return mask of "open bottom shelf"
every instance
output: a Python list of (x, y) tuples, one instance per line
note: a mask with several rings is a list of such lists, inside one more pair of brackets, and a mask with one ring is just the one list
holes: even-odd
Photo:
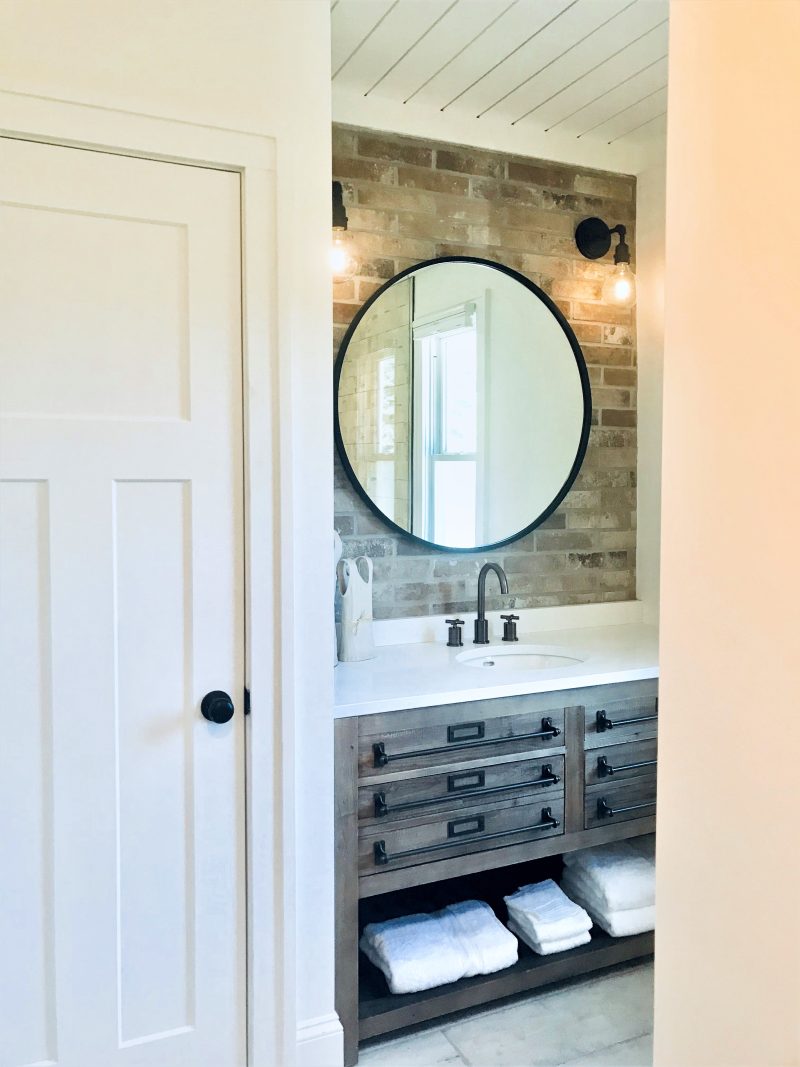
[(485, 1006), (492, 1001), (625, 962), (652, 955), (654, 946), (653, 932), (621, 938), (613, 938), (595, 928), (589, 944), (551, 956), (539, 956), (521, 942), (519, 959), (512, 967), (489, 975), (478, 976), (417, 993), (400, 995), (389, 993), (383, 974), (360, 954), (359, 1008), (359, 1037), (364, 1040), (470, 1008)]

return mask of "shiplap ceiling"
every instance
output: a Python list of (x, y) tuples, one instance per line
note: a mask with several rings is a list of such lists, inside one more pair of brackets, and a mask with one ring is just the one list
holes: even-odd
[(334, 0), (331, 6), (333, 87), (364, 98), (383, 98), (394, 103), (506, 124), (522, 132), (526, 129), (621, 146), (664, 130), (667, 94), (668, 0)]

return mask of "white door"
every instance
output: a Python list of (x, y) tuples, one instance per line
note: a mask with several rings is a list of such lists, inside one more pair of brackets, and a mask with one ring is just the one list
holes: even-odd
[[(243, 517), (239, 180), (233, 173), (0, 138), (0, 941), (0, 1067), (53, 1063), (65, 1067), (239, 1067), (245, 1062), (244, 922)], [(230, 693), (236, 714), (223, 726), (201, 717), (201, 698), (213, 689)]]

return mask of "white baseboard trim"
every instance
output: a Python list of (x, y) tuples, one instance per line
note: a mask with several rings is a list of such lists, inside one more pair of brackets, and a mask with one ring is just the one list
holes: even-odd
[(343, 1030), (337, 1014), (334, 1012), (307, 1020), (298, 1025), (296, 1043), (297, 1041), (296, 1067), (341, 1067), (343, 1060)]

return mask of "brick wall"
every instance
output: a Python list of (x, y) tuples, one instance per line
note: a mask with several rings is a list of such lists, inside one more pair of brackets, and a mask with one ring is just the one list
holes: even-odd
[(508, 574), (511, 597), (487, 596), (488, 607), (533, 607), (633, 599), (635, 595), (636, 495), (636, 358), (634, 313), (603, 305), (600, 290), (612, 256), (598, 263), (582, 259), (572, 237), (580, 219), (596, 214), (611, 224), (625, 223), (634, 256), (635, 178), (542, 161), (335, 125), (333, 178), (343, 184), (356, 275), (334, 284), (334, 353), (357, 309), (381, 284), (407, 266), (442, 255), (475, 255), (505, 264), (530, 278), (556, 301), (579, 338), (589, 370), (594, 406), (589, 449), (576, 483), (557, 511), (535, 532), (492, 553), (444, 553), (425, 548), (391, 531), (361, 503), (337, 460), (335, 472), (336, 526), (342, 536), (346, 555), (366, 554), (374, 559), (374, 614), (378, 618), (475, 611), (477, 572), (488, 558), (499, 562)]

